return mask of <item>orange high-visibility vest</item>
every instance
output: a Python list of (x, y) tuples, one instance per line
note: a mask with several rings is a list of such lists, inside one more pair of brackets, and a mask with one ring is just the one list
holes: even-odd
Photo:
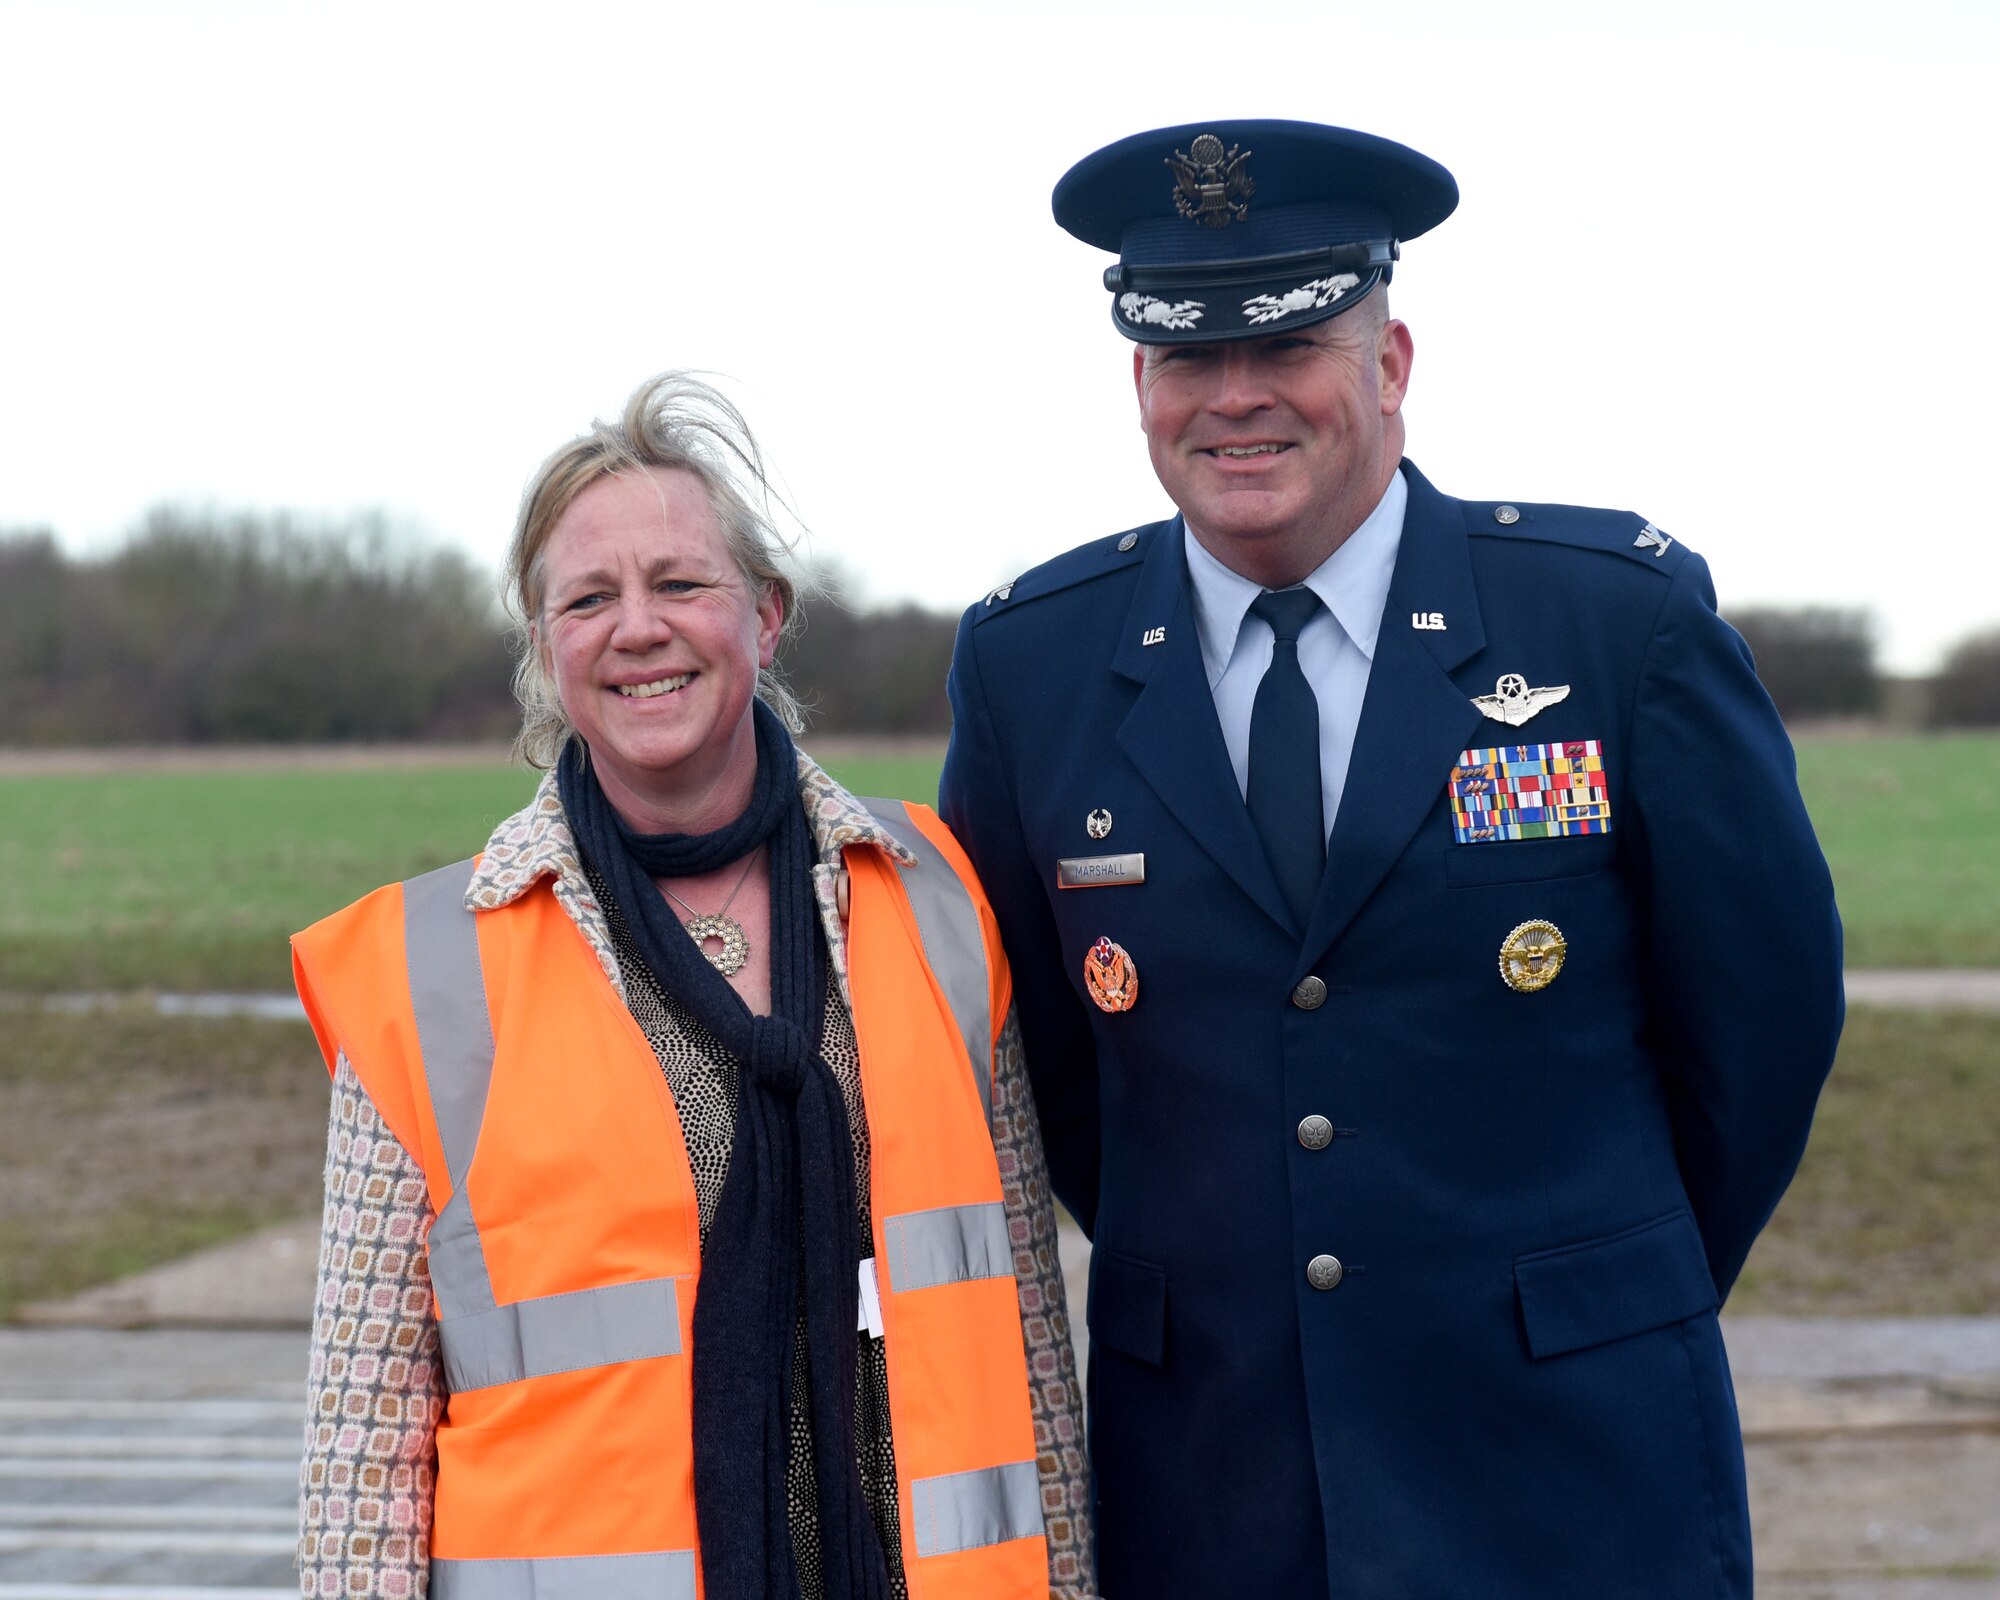
[[(293, 939), (295, 979), (329, 1067), (344, 1053), (384, 1121), (424, 1170), (435, 1215), (427, 1245), (450, 1400), (438, 1431), (430, 1594), (437, 1600), (694, 1600), (702, 1593), (693, 1482), (691, 1340), (701, 1261), (696, 1195), (677, 1112), (652, 1049), (546, 880), (501, 909), (471, 913), (462, 904), (473, 863), (467, 862), (373, 893)], [(872, 800), (868, 805), (919, 859), (906, 870), (874, 846), (850, 846), (849, 981), (871, 1155), (871, 1200), (906, 1575), (912, 1600), (1005, 1600), (1047, 1594), (1046, 1552), (1016, 1284), (989, 1121), (993, 1054), (1012, 993), (992, 914), (958, 845), (928, 809)]]

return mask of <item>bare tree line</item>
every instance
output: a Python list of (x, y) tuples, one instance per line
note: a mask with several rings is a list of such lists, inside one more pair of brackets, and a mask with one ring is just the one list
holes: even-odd
[[(1821, 718), (1870, 717), (1891, 709), (1886, 703), (1891, 682), (1878, 669), (1876, 621), (1867, 610), (1818, 607), (1732, 609), (1727, 616), (1752, 648), (1760, 678), (1787, 721)], [(2000, 627), (1976, 632), (1952, 647), (1936, 676), (1915, 686), (1914, 704), (1897, 708), (1904, 718), (1935, 728), (2000, 725)]]
[[(378, 514), (319, 524), (284, 515), (222, 516), (159, 508), (113, 553), (70, 557), (46, 531), (0, 532), (0, 743), (20, 745), (428, 740), (506, 737), (515, 726), (506, 625), (489, 576), (459, 551), (431, 546)], [(945, 690), (956, 619), (912, 604), (859, 610), (842, 602), (839, 575), (813, 574), (803, 631), (788, 644), (780, 664), (810, 710), (814, 731), (941, 736), (950, 726)], [(1752, 647), (1763, 679), (1787, 719), (1876, 715), (1884, 704), (1873, 620), (1864, 610), (1752, 608), (1730, 613)], [(1961, 641), (1924, 695), (1931, 725), (2000, 725), (2000, 628)]]
[[(370, 741), (503, 738), (516, 728), (507, 622), (496, 601), (493, 579), (460, 551), (432, 546), (377, 514), (318, 524), (285, 515), (221, 517), (159, 508), (115, 552), (71, 557), (47, 531), (0, 532), (0, 743), (20, 745)], [(856, 613), (831, 594), (816, 597), (781, 663), (819, 730), (941, 735), (950, 725), (944, 687), (956, 620), (912, 605)]]
[(70, 558), (43, 532), (0, 541), (0, 740), (30, 744), (265, 742), (475, 737), (508, 729), (507, 651), (489, 583), (461, 553), (436, 548), (416, 551), (381, 517), (316, 528), (284, 516), (217, 518), (157, 509), (119, 550), (101, 558)]

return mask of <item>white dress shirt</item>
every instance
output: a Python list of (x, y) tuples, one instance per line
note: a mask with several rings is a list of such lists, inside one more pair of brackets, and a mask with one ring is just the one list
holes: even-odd
[[(1324, 604), (1302, 630), (1298, 643), (1299, 665), (1318, 702), (1323, 816), (1330, 834), (1339, 806), (1401, 537), (1409, 490), (1398, 471), (1375, 509), (1340, 547), (1302, 581)], [(1250, 725), (1256, 690), (1272, 657), (1274, 639), (1270, 626), (1248, 612), (1262, 587), (1223, 565), (1188, 532), (1183, 533), (1192, 586), (1194, 616), (1207, 677), (1239, 790), (1247, 794)]]

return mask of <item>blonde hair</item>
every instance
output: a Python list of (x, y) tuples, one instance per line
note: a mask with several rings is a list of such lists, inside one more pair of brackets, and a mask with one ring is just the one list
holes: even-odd
[[(783, 604), (783, 637), (793, 636), (802, 624), (796, 583), (784, 563), (791, 550), (771, 511), (772, 493), (762, 454), (739, 408), (710, 385), (686, 371), (669, 371), (649, 379), (631, 395), (618, 422), (594, 421), (591, 429), (555, 451), (539, 468), (522, 495), (504, 574), (505, 599), (514, 618), (515, 692), (523, 708), (523, 724), (515, 743), (515, 754), (536, 769), (552, 767), (572, 729), (536, 647), (534, 630), (546, 598), (546, 548), (559, 522), (584, 489), (605, 476), (659, 469), (686, 470), (702, 484), (736, 565), (756, 598), (776, 592)], [(759, 669), (757, 692), (796, 734), (804, 726), (799, 705), (775, 667)]]

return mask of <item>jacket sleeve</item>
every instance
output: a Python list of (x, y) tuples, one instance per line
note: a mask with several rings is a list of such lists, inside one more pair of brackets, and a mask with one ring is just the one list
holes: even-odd
[(1718, 616), (1706, 564), (1690, 555), (1674, 573), (1638, 683), (1633, 719), (1631, 792), (1642, 839), (1647, 919), (1643, 978), (1649, 1039), (1665, 1069), (1679, 1163), (1718, 1292), (1726, 1296), (1800, 1161), (1820, 1088), (1832, 1063), (1844, 1015), (1841, 932), (1829, 873), (1799, 795), (1792, 747), (1741, 638)]
[(301, 1474), (299, 1569), (303, 1595), (421, 1595), (427, 1582), (437, 1426), (445, 1397), (423, 1238), (431, 1215), (422, 1171), (380, 1118), (344, 1055), (337, 1058), (330, 1117), (321, 1249), (310, 1354), (305, 1450)]
[[(1016, 1007), (1055, 1193), (1088, 1235), (1094, 1228), (1099, 1178), (1099, 1115), (1095, 1052), (1089, 1023), (1062, 970), (1061, 944), (1021, 826), (1010, 760), (992, 714), (978, 662), (973, 610), (968, 610), (959, 627), (949, 681), (953, 727), (940, 785), (939, 813), (969, 855), (995, 912), (1013, 975)], [(1007, 730), (1017, 736), (1033, 737), (1030, 728)]]

